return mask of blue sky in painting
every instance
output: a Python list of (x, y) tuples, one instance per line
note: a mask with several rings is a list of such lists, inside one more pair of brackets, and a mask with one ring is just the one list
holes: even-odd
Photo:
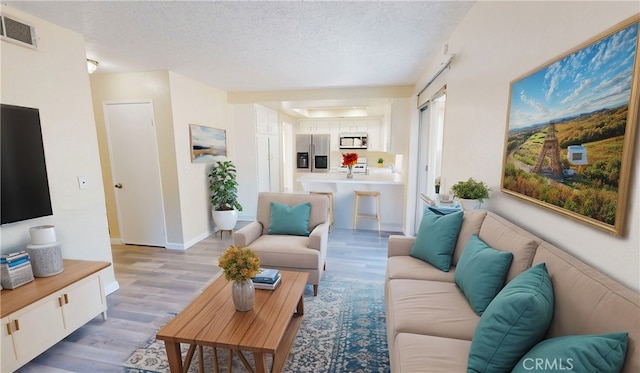
[(515, 129), (536, 124), (545, 124), (550, 121), (585, 113), (589, 113), (600, 109), (617, 107), (629, 103), (633, 72), (634, 57), (638, 35), (638, 22), (624, 29), (559, 60), (528, 76), (512, 84), (509, 129)]

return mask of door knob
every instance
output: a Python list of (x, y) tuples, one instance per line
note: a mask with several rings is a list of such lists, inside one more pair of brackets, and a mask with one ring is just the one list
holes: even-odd
[(122, 188), (122, 184), (121, 183), (117, 183), (115, 186), (115, 188), (121, 189)]

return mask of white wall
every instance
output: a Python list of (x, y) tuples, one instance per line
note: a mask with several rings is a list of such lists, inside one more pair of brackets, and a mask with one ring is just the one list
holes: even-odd
[(203, 126), (226, 130), (228, 157), (233, 159), (234, 147), (234, 130), (230, 122), (230, 110), (227, 101), (227, 93), (223, 91), (174, 73), (170, 71), (170, 91), (173, 119), (173, 128), (175, 140), (175, 151), (179, 189), (180, 207), (182, 218), (182, 228), (185, 248), (189, 247), (213, 233), (213, 222), (211, 215), (210, 195), (208, 177), (212, 164), (196, 163), (191, 163), (190, 136), (189, 125), (193, 123)]
[[(428, 89), (433, 92), (447, 83), (447, 99), (444, 140), (443, 176), (452, 183), (470, 177), (483, 180), (491, 186), (493, 191), (486, 207), (513, 221), (589, 263), (633, 289), (640, 289), (640, 203), (639, 199), (640, 149), (637, 138), (628, 205), (627, 229), (624, 237), (614, 237), (598, 229), (500, 192), (501, 173), (510, 81), (515, 79), (557, 57), (640, 11), (637, 2), (489, 2), (479, 1), (471, 10), (449, 40), (449, 52), (457, 55), (449, 70)], [(420, 90), (445, 59), (445, 55), (430, 62), (430, 66), (416, 86), (416, 91)]]
[[(57, 236), (62, 246), (63, 258), (112, 262), (98, 149), (89, 81), (86, 65), (85, 44), (82, 36), (3, 5), (2, 12), (36, 27), (38, 39), (38, 50), (31, 49), (1, 41), (1, 103), (38, 108), (40, 112), (44, 146), (53, 212), (53, 216), (4, 225), (0, 230), (2, 236), (1, 251), (5, 253), (23, 249), (30, 242), (29, 227), (45, 224), (55, 225)], [(111, 266), (104, 272), (104, 281), (108, 291), (116, 290), (118, 286)], [(85, 176), (88, 180), (88, 189), (79, 190), (77, 176)]]

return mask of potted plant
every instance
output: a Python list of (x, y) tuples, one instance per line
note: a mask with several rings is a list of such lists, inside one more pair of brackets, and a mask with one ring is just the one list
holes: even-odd
[(257, 275), (260, 271), (260, 260), (257, 254), (248, 247), (243, 247), (232, 245), (218, 258), (219, 267), (223, 270), (226, 280), (233, 281), (232, 290), (232, 298), (235, 306), (238, 311), (249, 311), (253, 306), (255, 298), (255, 291), (251, 278)]
[(382, 168), (383, 167), (384, 159), (382, 158), (378, 158), (377, 163), (378, 164), (378, 168)]
[(464, 210), (479, 208), (484, 199), (489, 197), (489, 191), (491, 190), (483, 181), (477, 181), (470, 177), (467, 181), (460, 181), (451, 187), (451, 191), (455, 197), (459, 199)]
[(231, 231), (234, 227), (237, 221), (237, 212), (242, 211), (242, 207), (238, 201), (237, 190), (236, 170), (235, 166), (232, 162), (228, 161), (219, 161), (214, 165), (209, 174), (211, 197), (212, 213), (215, 224), (222, 231), (226, 230)]

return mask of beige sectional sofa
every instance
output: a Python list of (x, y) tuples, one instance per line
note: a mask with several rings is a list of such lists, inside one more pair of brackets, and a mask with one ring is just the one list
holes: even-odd
[[(416, 238), (405, 236), (390, 236), (389, 241), (385, 295), (389, 350), (392, 372), (466, 372), (471, 342), (480, 319), (454, 281), (456, 265), (469, 239), (473, 233), (492, 248), (513, 253), (513, 259), (505, 280), (507, 283), (534, 264), (545, 263), (553, 288), (554, 304), (552, 320), (544, 338), (583, 334), (598, 334), (612, 332), (628, 332), (628, 344), (623, 372), (640, 372), (640, 294), (627, 288), (571, 255), (497, 215), (483, 210), (465, 211), (449, 272), (443, 272), (425, 261), (409, 256)], [(531, 365), (531, 371), (542, 371)]]

